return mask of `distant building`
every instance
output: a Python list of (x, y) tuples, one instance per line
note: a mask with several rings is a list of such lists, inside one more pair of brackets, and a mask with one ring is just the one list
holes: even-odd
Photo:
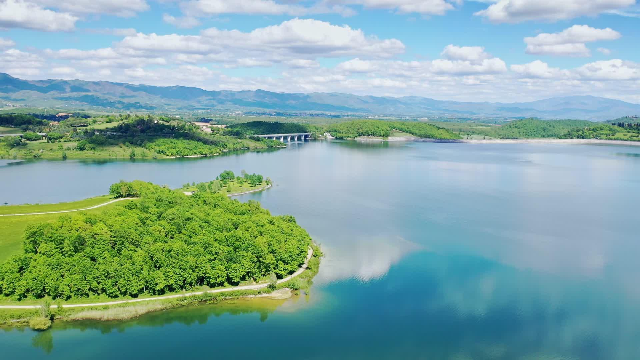
[(68, 119), (68, 118), (73, 116), (73, 114), (71, 113), (58, 113), (56, 116), (57, 118)]

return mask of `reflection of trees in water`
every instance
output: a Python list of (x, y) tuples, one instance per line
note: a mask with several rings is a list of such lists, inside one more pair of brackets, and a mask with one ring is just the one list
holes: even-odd
[(53, 349), (53, 335), (52, 331), (45, 331), (39, 332), (32, 338), (32, 343), (33, 347), (37, 348), (41, 348), (46, 354), (50, 354)]
[(215, 304), (196, 304), (167, 310), (163, 310), (143, 315), (135, 319), (118, 321), (104, 321), (86, 320), (70, 322), (59, 322), (55, 324), (53, 329), (46, 332), (74, 329), (82, 331), (89, 330), (97, 330), (104, 334), (114, 331), (123, 332), (128, 328), (141, 326), (146, 327), (161, 327), (173, 323), (177, 323), (189, 326), (196, 324), (203, 325), (207, 323), (212, 316), (218, 317), (226, 314), (233, 315), (242, 315), (256, 313), (260, 315), (260, 321), (263, 322), (267, 320), (269, 315), (288, 300), (277, 300), (266, 298), (253, 298), (251, 299), (245, 299), (225, 300)]

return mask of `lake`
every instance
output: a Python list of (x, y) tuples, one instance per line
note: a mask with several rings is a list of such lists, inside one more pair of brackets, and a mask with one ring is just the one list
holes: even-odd
[(0, 204), (70, 201), (107, 193), (111, 182), (139, 179), (178, 188), (185, 183), (211, 180), (225, 169), (260, 173), (273, 179), (275, 186), (266, 192), (240, 197), (240, 201), (257, 200), (274, 214), (292, 214), (327, 254), (309, 295), (287, 300), (234, 301), (215, 305), (204, 305), (150, 314), (128, 322), (55, 324), (49, 332), (37, 333), (28, 329), (0, 330), (0, 346), (3, 359), (250, 358), (365, 359), (640, 359), (640, 245), (638, 209), (640, 202), (640, 148), (620, 146), (321, 142), (296, 143), (276, 152), (234, 154), (215, 158), (135, 162), (36, 161), (0, 163)]

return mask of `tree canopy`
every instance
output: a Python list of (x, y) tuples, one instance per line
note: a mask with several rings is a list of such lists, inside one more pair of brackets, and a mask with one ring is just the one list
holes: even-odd
[(387, 121), (378, 120), (358, 120), (346, 122), (338, 123), (326, 126), (324, 130), (339, 139), (351, 139), (362, 136), (379, 137), (385, 138), (390, 136), (393, 130), (401, 131), (421, 138), (438, 139), (442, 140), (459, 139), (460, 137), (450, 131), (432, 124), (421, 122)]
[(135, 297), (145, 294), (160, 294), (204, 286), (215, 287), (253, 279), (263, 279), (272, 274), (283, 277), (297, 270), (305, 260), (311, 238), (291, 216), (273, 216), (256, 202), (242, 203), (222, 195), (208, 192), (198, 192), (191, 196), (149, 183), (135, 181), (130, 183), (122, 182), (111, 187), (111, 192), (117, 196), (140, 196), (137, 200), (128, 202), (97, 214), (80, 213), (62, 216), (58, 220), (29, 227), (25, 233), (23, 254), (14, 256), (0, 266), (0, 293), (17, 299), (50, 297), (65, 299), (104, 295), (113, 298), (128, 296)]

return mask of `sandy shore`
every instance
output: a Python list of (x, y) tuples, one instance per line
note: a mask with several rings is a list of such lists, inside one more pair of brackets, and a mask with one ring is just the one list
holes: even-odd
[(609, 140), (583, 139), (492, 139), (490, 140), (461, 140), (458, 142), (473, 144), (560, 144), (583, 145), (612, 145), (635, 146), (640, 146), (640, 142), (629, 141)]

